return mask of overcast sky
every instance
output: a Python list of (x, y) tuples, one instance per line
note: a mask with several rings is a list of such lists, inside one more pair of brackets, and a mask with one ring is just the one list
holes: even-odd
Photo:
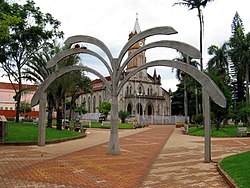
[[(185, 7), (172, 5), (179, 0), (89, 0), (35, 0), (37, 6), (40, 7), (42, 12), (47, 13), (51, 13), (53, 17), (61, 21), (61, 29), (65, 34), (65, 39), (74, 35), (89, 35), (97, 38), (104, 42), (112, 52), (113, 57), (117, 57), (121, 49), (128, 40), (128, 35), (133, 29), (137, 12), (141, 31), (154, 27), (161, 26), (172, 26), (179, 33), (172, 36), (164, 36), (164, 39), (178, 40), (190, 44), (199, 49), (199, 22), (196, 9), (190, 11)], [(243, 22), (245, 28), (245, 32), (250, 32), (250, 27), (249, 0), (215, 0), (214, 2), (208, 3), (206, 7), (203, 11), (205, 24), (204, 41), (204, 63), (208, 62), (207, 48), (213, 44), (221, 46), (231, 35), (231, 23), (237, 10)], [(156, 72), (161, 74), (163, 87), (168, 90), (170, 88), (175, 91), (177, 80), (171, 68), (159, 67)], [(164, 50), (158, 49), (146, 53), (148, 61), (155, 59), (173, 59), (179, 55), (169, 50), (166, 54)], [(152, 75), (153, 68), (147, 71)], [(145, 42), (150, 42), (151, 38)]]

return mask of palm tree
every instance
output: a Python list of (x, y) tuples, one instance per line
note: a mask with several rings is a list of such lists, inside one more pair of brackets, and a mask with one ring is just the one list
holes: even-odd
[(216, 68), (219, 73), (220, 77), (226, 79), (224, 78), (228, 78), (229, 70), (228, 56), (228, 52), (229, 48), (228, 47), (228, 43), (224, 43), (221, 48), (215, 45), (211, 45), (208, 49), (208, 54), (212, 56), (214, 56), (209, 60), (208, 64), (208, 68)]
[[(28, 68), (25, 68), (24, 73), (25, 74), (24, 78), (38, 85), (42, 84), (44, 81), (54, 70), (53, 68), (49, 69), (46, 66), (47, 62), (55, 55), (55, 53), (59, 52), (60, 47), (59, 44), (54, 44), (53, 49), (45, 49), (39, 53), (35, 54), (32, 59), (27, 65)], [(52, 115), (54, 106), (55, 106), (53, 94), (53, 88), (54, 87), (50, 86), (47, 92), (48, 113), (47, 122), (48, 120), (48, 127), (52, 127)]]
[(185, 6), (189, 8), (189, 10), (197, 9), (198, 13), (198, 15), (200, 26), (200, 54), (201, 52), (200, 67), (201, 71), (203, 70), (203, 66), (202, 51), (203, 41), (202, 39), (204, 27), (204, 20), (202, 10), (201, 8), (206, 6), (208, 2), (212, 2), (214, 0), (178, 0), (181, 2), (174, 3), (174, 5), (172, 6), (178, 5)]
[(217, 107), (219, 106), (213, 103), (212, 102), (211, 108), (211, 113), (212, 111), (215, 115), (216, 125), (217, 130), (219, 129), (220, 125), (223, 120), (227, 120), (229, 112), (229, 108), (231, 103), (231, 93), (229, 85), (230, 84), (229, 67), (228, 59), (229, 59), (228, 53), (229, 47), (228, 43), (225, 43), (220, 47), (213, 45), (208, 48), (208, 54), (212, 56), (212, 57), (208, 62), (208, 66), (206, 71), (209, 76), (220, 88), (226, 97), (227, 99), (227, 107), (225, 108)]
[(92, 86), (90, 78), (84, 75), (85, 74), (81, 71), (77, 71), (73, 74), (71, 75), (70, 80), (72, 80), (70, 85), (69, 86), (67, 90), (67, 94), (71, 97), (70, 104), (69, 120), (71, 120), (72, 114), (75, 108), (75, 102), (78, 97), (82, 94), (82, 91), (89, 92), (92, 88)]
[[(182, 70), (177, 69), (176, 72), (176, 76), (179, 81), (183, 81), (184, 91), (184, 109), (185, 119), (185, 123), (187, 123), (188, 105), (188, 98), (187, 94), (188, 92), (188, 88), (191, 89), (190, 85), (195, 85), (195, 90), (197, 89), (196, 86), (197, 85), (193, 83), (196, 82), (194, 79), (184, 72), (180, 71)], [(188, 63), (189, 64), (195, 66), (193, 67), (197, 67), (198, 63), (199, 62), (195, 61), (181, 53), (180, 52), (181, 56), (180, 58), (175, 58), (175, 60), (177, 60)], [(196, 114), (198, 110), (198, 99), (196, 96)], [(195, 93), (197, 97), (197, 92), (195, 92)]]

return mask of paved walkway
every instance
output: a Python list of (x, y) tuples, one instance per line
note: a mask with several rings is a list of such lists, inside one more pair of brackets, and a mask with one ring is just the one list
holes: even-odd
[[(161, 126), (159, 125), (141, 129), (131, 130), (122, 130), (119, 132), (122, 154), (114, 156), (106, 154), (107, 148), (107, 142), (109, 138), (109, 131), (100, 129), (87, 129), (87, 138), (56, 144), (48, 145), (44, 147), (30, 146), (0, 146), (0, 188), (21, 188), (32, 187), (36, 188), (45, 187), (57, 188), (61, 187), (72, 188), (82, 187), (87, 188), (115, 188), (119, 187), (124, 188), (184, 187), (228, 187), (224, 180), (219, 174), (216, 169), (216, 165), (212, 163), (204, 163), (204, 138), (185, 135), (181, 133), (180, 129), (175, 129), (175, 126)], [(233, 138), (221, 139), (217, 138), (212, 140), (212, 150), (213, 160), (217, 161), (229, 155), (240, 152), (250, 150), (250, 138)]]

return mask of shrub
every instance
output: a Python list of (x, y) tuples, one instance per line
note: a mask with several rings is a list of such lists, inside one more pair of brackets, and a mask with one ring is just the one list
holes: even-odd
[(120, 118), (122, 123), (125, 123), (125, 119), (130, 115), (129, 112), (121, 111), (118, 113), (119, 118)]

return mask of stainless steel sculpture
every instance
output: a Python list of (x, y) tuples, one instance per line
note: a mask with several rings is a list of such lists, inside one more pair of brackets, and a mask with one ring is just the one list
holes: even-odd
[[(45, 127), (45, 110), (46, 108), (44, 100), (46, 100), (46, 91), (49, 85), (56, 79), (66, 73), (77, 70), (83, 70), (94, 74), (103, 80), (112, 99), (111, 108), (111, 123), (110, 136), (107, 153), (109, 154), (116, 155), (121, 153), (118, 132), (118, 94), (128, 79), (141, 70), (149, 67), (158, 66), (162, 66), (173, 67), (181, 70), (192, 76), (194, 78), (203, 86), (206, 96), (205, 109), (205, 127), (206, 132), (205, 145), (205, 161), (210, 162), (211, 155), (210, 136), (210, 114), (209, 95), (214, 102), (223, 107), (226, 107), (226, 100), (223, 94), (210, 78), (196, 68), (183, 62), (170, 60), (161, 60), (149, 62), (137, 68), (124, 77), (123, 72), (129, 61), (133, 59), (136, 55), (145, 50), (158, 47), (173, 48), (183, 53), (192, 58), (199, 59), (201, 55), (197, 49), (185, 43), (177, 41), (162, 40), (150, 43), (137, 50), (129, 57), (123, 61), (125, 55), (133, 45), (141, 40), (154, 35), (168, 35), (178, 33), (171, 27), (164, 26), (166, 27), (157, 27), (141, 32), (130, 39), (125, 45), (119, 54), (118, 58), (114, 58), (105, 44), (96, 38), (88, 36), (74, 36), (67, 39), (65, 44), (72, 45), (82, 42), (91, 44), (100, 47), (108, 58), (109, 63), (97, 53), (91, 50), (87, 49), (74, 48), (66, 50), (52, 58), (48, 63), (48, 67), (52, 67), (54, 66), (63, 59), (73, 54), (78, 54), (82, 53), (91, 55), (97, 58), (106, 67), (111, 78), (111, 82), (108, 82), (102, 74), (93, 69), (86, 66), (71, 66), (60, 69), (50, 75), (38, 89), (32, 99), (32, 106), (40, 104), (39, 125), (41, 127)], [(38, 146), (45, 146), (45, 128), (40, 128), (39, 135)]]

